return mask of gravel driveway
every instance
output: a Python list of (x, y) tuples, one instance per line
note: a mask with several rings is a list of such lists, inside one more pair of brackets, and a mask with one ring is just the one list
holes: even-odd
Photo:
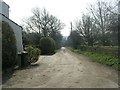
[(105, 65), (100, 64), (89, 59), (89, 58), (79, 54), (76, 54), (67, 49), (62, 49), (55, 54), (51, 56), (40, 56), (39, 60), (38, 61), (35, 65), (30, 66), (27, 68), (23, 70), (16, 70), (15, 72), (9, 80), (3, 84), (3, 89), (4, 87), (15, 88), (117, 88), (118, 86), (118, 75), (117, 71)]

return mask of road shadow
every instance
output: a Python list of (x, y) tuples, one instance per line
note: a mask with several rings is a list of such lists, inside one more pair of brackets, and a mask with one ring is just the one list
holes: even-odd
[(37, 63), (33, 63), (35, 64), (30, 64), (29, 66), (20, 68), (15, 70), (8, 70), (3, 72), (2, 75), (2, 84), (6, 83), (11, 77), (12, 79), (12, 77), (15, 72), (16, 71), (29, 69), (33, 69), (39, 67), (41, 65)]
[(33, 63), (33, 64), (28, 65), (30, 66), (20, 68), (19, 70), (21, 70), (32, 69), (36, 68), (40, 66), (41, 65), (37, 63)]
[(13, 70), (9, 72), (6, 72), (2, 73), (2, 84), (6, 83), (13, 75), (14, 71)]
[(55, 54), (56, 52), (57, 51), (54, 52), (50, 53), (52, 52), (48, 53), (42, 53), (41, 51), (41, 55), (46, 55), (50, 56)]
[(32, 67), (36, 67), (41, 65), (37, 63), (29, 65)]

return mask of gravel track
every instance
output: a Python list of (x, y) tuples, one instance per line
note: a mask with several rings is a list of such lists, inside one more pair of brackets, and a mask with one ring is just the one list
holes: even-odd
[(12, 76), (8, 81), (3, 84), (3, 88), (118, 88), (118, 72), (110, 67), (100, 64), (89, 59), (89, 58), (79, 54), (76, 54), (67, 49), (62, 49), (55, 54), (51, 56), (41, 56), (36, 64), (28, 67), (28, 68), (21, 70), (16, 70)]

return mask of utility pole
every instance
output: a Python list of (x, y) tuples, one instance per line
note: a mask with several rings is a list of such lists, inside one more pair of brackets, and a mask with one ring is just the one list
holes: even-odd
[[(120, 59), (120, 55), (119, 57), (120, 53), (120, 0), (118, 3), (118, 58)], [(119, 81), (119, 85), (120, 87), (120, 83)], [(119, 62), (120, 65), (120, 60)]]
[[(119, 0), (118, 5), (118, 46), (120, 46), (120, 2)], [(119, 53), (120, 55), (120, 47), (119, 47), (118, 51), (119, 49)], [(118, 56), (119, 56), (119, 55), (118, 55)]]
[(72, 33), (72, 29), (73, 25), (72, 27), (72, 22), (70, 22), (71, 27), (71, 31)]

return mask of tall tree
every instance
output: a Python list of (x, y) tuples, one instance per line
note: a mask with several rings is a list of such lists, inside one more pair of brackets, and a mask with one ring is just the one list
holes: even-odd
[(41, 10), (38, 8), (34, 8), (33, 11), (33, 16), (30, 17), (26, 20), (24, 20), (24, 25), (25, 29), (29, 30), (30, 31), (34, 31), (41, 34), (41, 35), (47, 37), (45, 36), (50, 36), (48, 35), (52, 32), (60, 32), (58, 31), (64, 28), (64, 24), (58, 19), (54, 16), (50, 14), (49, 13), (46, 9)]
[(53, 38), (57, 43), (59, 41), (57, 40), (61, 40), (56, 38), (60, 37), (61, 33), (60, 35), (60, 30), (64, 28), (65, 25), (58, 19), (54, 16), (50, 14), (49, 13), (46, 9), (39, 10), (41, 9), (37, 8), (34, 8), (32, 12), (33, 14), (32, 16), (27, 19), (24, 20), (24, 22), (23, 26), (24, 30), (25, 30), (30, 33), (30, 32), (34, 32), (38, 34), (37, 35), (39, 34), (39, 37), (48, 37), (48, 36)]
[(96, 5), (92, 6), (94, 5), (91, 5), (90, 10), (96, 23), (97, 27), (98, 29), (99, 27), (99, 33), (101, 36), (100, 40), (103, 46), (104, 45), (111, 45), (109, 44), (110, 42), (109, 38), (110, 40), (109, 33), (109, 32), (107, 28), (110, 27), (111, 19), (110, 21), (111, 17), (111, 12), (108, 8), (107, 5), (108, 7), (108, 3), (107, 2), (99, 1), (98, 1)]
[(77, 32), (79, 31), (73, 30), (73, 26), (71, 21), (70, 25), (71, 23), (71, 30), (70, 34), (67, 39), (67, 45), (72, 47), (75, 48), (77, 48), (80, 44), (81, 46), (82, 40), (82, 39), (79, 33)]
[(84, 44), (88, 45), (89, 46), (93, 46), (98, 38), (99, 34), (98, 36), (98, 30), (96, 28), (95, 22), (93, 18), (87, 15), (83, 14), (82, 19), (78, 21), (76, 21), (75, 28), (75, 30), (77, 30), (82, 38), (83, 38), (84, 42)]

